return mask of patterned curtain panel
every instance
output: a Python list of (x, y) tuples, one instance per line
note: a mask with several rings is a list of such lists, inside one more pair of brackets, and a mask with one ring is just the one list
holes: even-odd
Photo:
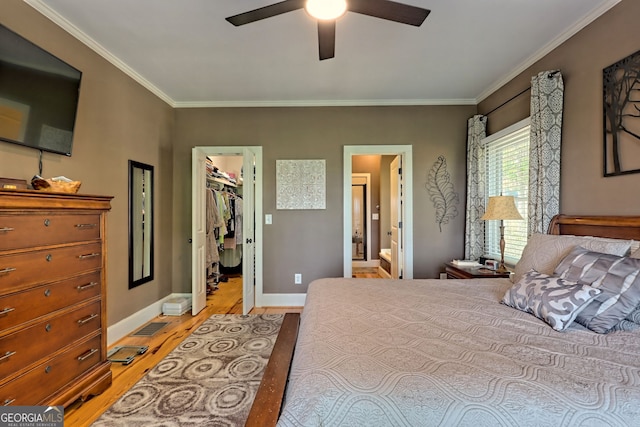
[(465, 259), (477, 259), (484, 254), (484, 221), (479, 220), (484, 213), (485, 195), (485, 154), (481, 141), (486, 135), (486, 124), (487, 120), (486, 116), (476, 115), (468, 120), (467, 161), (467, 190), (466, 213), (465, 242)]
[(552, 217), (559, 212), (560, 186), (561, 128), (562, 130), (563, 98), (564, 86), (562, 76), (559, 70), (542, 72), (532, 78), (531, 85), (531, 122), (529, 170), (529, 178), (528, 233), (546, 233)]

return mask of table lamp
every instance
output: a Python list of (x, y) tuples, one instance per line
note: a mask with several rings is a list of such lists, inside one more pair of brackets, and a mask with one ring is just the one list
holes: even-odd
[(489, 197), (489, 202), (486, 210), (484, 214), (481, 218), (483, 220), (500, 220), (500, 244), (501, 259), (497, 271), (503, 273), (508, 271), (505, 266), (504, 261), (505, 240), (504, 239), (504, 220), (523, 220), (515, 205), (515, 201), (513, 196), (504, 196), (493, 196)]

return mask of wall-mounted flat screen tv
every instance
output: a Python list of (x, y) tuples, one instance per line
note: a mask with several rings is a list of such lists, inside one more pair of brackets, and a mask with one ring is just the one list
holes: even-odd
[(81, 72), (68, 64), (1, 25), (0, 26), (0, 140), (32, 147), (36, 149), (71, 156), (75, 121), (79, 96)]

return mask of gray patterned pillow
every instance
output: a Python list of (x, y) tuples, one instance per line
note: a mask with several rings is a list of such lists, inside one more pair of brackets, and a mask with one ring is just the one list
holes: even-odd
[(629, 314), (620, 322), (609, 331), (633, 331), (640, 328), (640, 307), (636, 307), (636, 309)]
[(623, 256), (627, 254), (633, 241), (629, 240), (599, 238), (586, 236), (562, 235), (551, 235), (534, 233), (529, 239), (526, 244), (521, 257), (515, 267), (515, 273), (512, 277), (512, 282), (515, 283), (527, 272), (532, 269), (545, 274), (552, 275), (555, 268), (575, 247), (580, 246), (596, 252), (606, 253)]
[(636, 309), (629, 314), (625, 319), (632, 322), (639, 324), (640, 324), (640, 307), (636, 307)]
[(609, 332), (618, 331), (634, 331), (640, 328), (640, 325), (631, 321), (624, 319), (626, 320), (623, 320), (619, 323), (609, 330)]
[(576, 317), (601, 291), (588, 285), (572, 282), (556, 277), (530, 270), (514, 285), (507, 291), (503, 298), (502, 303), (522, 311), (532, 314), (548, 323), (554, 330), (563, 331), (573, 322)]
[(629, 258), (589, 251), (578, 246), (556, 267), (555, 274), (564, 279), (584, 284), (588, 284), (603, 291), (591, 304), (582, 311), (576, 319), (577, 322), (598, 333), (606, 333), (628, 316), (640, 305), (640, 259)]

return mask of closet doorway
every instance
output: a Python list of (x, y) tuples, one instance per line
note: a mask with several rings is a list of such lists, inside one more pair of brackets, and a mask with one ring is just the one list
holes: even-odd
[[(396, 224), (391, 224), (389, 236), (384, 236), (390, 243), (390, 248), (396, 247), (392, 257), (390, 249), (389, 257), (396, 261), (394, 271), (397, 278), (413, 279), (413, 188), (412, 145), (386, 145), (384, 146), (345, 146), (343, 162), (343, 207), (344, 211), (343, 220), (343, 269), (344, 277), (352, 277), (354, 264), (353, 255), (353, 245), (355, 228), (353, 224), (353, 195), (352, 188), (353, 162), (355, 156), (381, 155), (396, 158), (401, 166), (396, 169), (396, 182), (399, 189), (394, 198), (395, 206), (387, 208), (396, 214), (392, 217)], [(379, 219), (377, 208), (372, 206), (368, 213), (368, 220), (374, 218)], [(375, 254), (371, 253), (369, 259), (373, 258)], [(381, 243), (386, 239), (380, 238)]]
[[(207, 278), (210, 284), (217, 274), (224, 274), (225, 269), (236, 267), (242, 273), (243, 299), (243, 313), (248, 314), (262, 294), (262, 223), (257, 219), (262, 217), (262, 147), (194, 147), (192, 153), (192, 314), (197, 314), (206, 306)], [(224, 227), (225, 238), (207, 240), (207, 195), (213, 187), (218, 192), (227, 192), (224, 200), (235, 198), (241, 199), (241, 218), (237, 218), (237, 212), (233, 212), (234, 218), (232, 223), (229, 217), (232, 213), (225, 214), (227, 222)], [(221, 164), (241, 164), (240, 172), (236, 171), (227, 172), (219, 165), (215, 174), (211, 173), (216, 160)], [(212, 250), (219, 249), (218, 255), (213, 257), (217, 263), (212, 263)], [(224, 255), (224, 248), (230, 251)], [(220, 245), (213, 249), (211, 245)], [(208, 167), (207, 158), (211, 159)]]

